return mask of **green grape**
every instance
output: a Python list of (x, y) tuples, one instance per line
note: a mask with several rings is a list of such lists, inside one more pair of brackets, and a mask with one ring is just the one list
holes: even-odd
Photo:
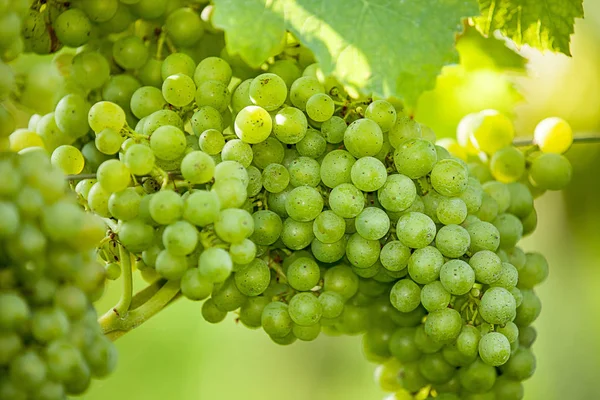
[(183, 207), (183, 218), (192, 224), (203, 227), (214, 222), (219, 218), (220, 202), (218, 196), (213, 193), (208, 191), (199, 190), (194, 192), (186, 198)]
[[(250, 99), (249, 94), (249, 89), (252, 79), (246, 79), (237, 86), (233, 92), (231, 102), (231, 107), (235, 115), (243, 108), (254, 104)], [(198, 85), (198, 81), (196, 80), (196, 81)]]
[(334, 243), (340, 240), (344, 236), (346, 225), (344, 219), (330, 210), (326, 210), (317, 216), (313, 224), (313, 232), (318, 240), (324, 243)]
[[(215, 168), (214, 160), (207, 154), (201, 151), (192, 151), (186, 155), (181, 162), (181, 172), (184, 178), (191, 183), (198, 184), (207, 183), (213, 179)], [(154, 133), (156, 134), (159, 130)]]
[(447, 261), (441, 268), (440, 273), (440, 280), (446, 290), (452, 294), (458, 296), (463, 295), (469, 292), (475, 282), (475, 274), (472, 268), (465, 261), (455, 259)]
[(422, 134), (421, 125), (419, 124), (413, 119), (407, 116), (398, 116), (395, 123), (389, 132), (389, 139), (391, 146), (395, 149), (399, 148), (403, 143), (409, 140), (414, 139), (418, 139), (422, 138)]
[(489, 250), (482, 250), (473, 254), (469, 261), (469, 264), (473, 269), (475, 273), (475, 277), (477, 281), (485, 284), (492, 284), (500, 279), (503, 269), (501, 260), (495, 253)]
[[(322, 211), (324, 203), (321, 194), (314, 188), (307, 186), (302, 186), (293, 189), (287, 197), (285, 204), (285, 208), (288, 215), (296, 221), (304, 222), (313, 221)], [(263, 172), (263, 184), (264, 182), (265, 176)], [(311, 232), (312, 230), (312, 223), (311, 225)]]
[(318, 337), (321, 332), (321, 327), (320, 323), (318, 323), (308, 326), (303, 326), (295, 324), (293, 328), (292, 332), (299, 340), (306, 341), (313, 341)]
[(518, 287), (524, 289), (530, 289), (546, 280), (549, 273), (549, 268), (546, 260), (540, 253), (527, 253), (524, 265), (518, 270)]
[(263, 187), (262, 184), (262, 175), (259, 169), (253, 166), (249, 166), (247, 170), (249, 181), (247, 188), (247, 194), (248, 198), (256, 196), (260, 193)]
[(271, 66), (270, 64), (268, 71), (277, 75), (283, 79), (287, 87), (290, 87), (296, 79), (300, 78), (301, 72), (299, 68), (294, 60), (283, 59), (275, 61)]
[(504, 324), (512, 320), (516, 314), (516, 303), (514, 298), (508, 290), (500, 287), (492, 287), (483, 294), (479, 308), (480, 313), (483, 319), (489, 323), (494, 324)]
[(442, 283), (438, 280), (425, 284), (422, 289), (420, 295), (421, 303), (426, 310), (430, 312), (445, 309), (447, 308), (449, 304), (451, 299), (451, 295), (444, 287)]
[(5, 331), (21, 329), (29, 319), (31, 311), (26, 301), (19, 294), (8, 292), (0, 293), (0, 304), (2, 307), (3, 312), (0, 318), (0, 327)]
[(124, 161), (125, 165), (129, 168), (130, 172), (135, 175), (147, 175), (154, 169), (155, 161), (154, 153), (149, 146), (141, 144), (134, 144), (125, 151)]
[(319, 321), (322, 315), (322, 308), (321, 304), (316, 296), (309, 292), (301, 292), (303, 293), (298, 293), (291, 298), (288, 310), (290, 317), (295, 323), (301, 326), (309, 326), (313, 325)]
[(125, 124), (125, 113), (121, 107), (114, 103), (103, 101), (95, 104), (91, 107), (88, 116), (88, 123), (94, 132), (100, 132), (105, 129), (109, 128), (119, 132)]
[(522, 152), (515, 147), (509, 146), (499, 150), (492, 155), (490, 162), (490, 169), (493, 176), (496, 180), (504, 183), (508, 183), (516, 181), (522, 176), (525, 171), (525, 157)]
[(166, 103), (161, 90), (151, 86), (143, 86), (136, 90), (131, 97), (130, 105), (132, 113), (138, 118), (142, 118), (162, 109), (166, 104)]
[(516, 318), (513, 321), (520, 327), (528, 326), (536, 320), (541, 312), (541, 302), (533, 290), (526, 290), (521, 290), (522, 296), (522, 302), (517, 308)]
[(111, 193), (105, 190), (102, 185), (98, 182), (96, 182), (89, 191), (87, 201), (89, 206), (92, 211), (102, 217), (110, 217), (108, 206), (109, 196), (110, 198)]
[(456, 225), (460, 224), (465, 221), (468, 213), (467, 207), (464, 201), (459, 198), (453, 197), (442, 197), (439, 202), (436, 209), (436, 215), (440, 222), (446, 225)]
[[(163, 62), (154, 58), (149, 58), (145, 64), (141, 68), (137, 70), (137, 75), (143, 85), (155, 87), (160, 89), (162, 84), (163, 80), (161, 76), (161, 71)], [(180, 54), (179, 52), (174, 54)]]
[(339, 317), (342, 313), (344, 308), (344, 298), (338, 293), (334, 291), (329, 291), (325, 290), (318, 298), (319, 303), (321, 304), (322, 310), (322, 317), (330, 319)]
[[(300, 257), (292, 262), (289, 266), (286, 275), (288, 280), (288, 284), (293, 288), (300, 291), (308, 291), (317, 285), (320, 279), (320, 270), (318, 264), (310, 258), (306, 257)], [(321, 301), (322, 294), (319, 300)]]
[(181, 292), (188, 299), (197, 301), (205, 299), (213, 292), (213, 284), (202, 277), (202, 276), (198, 268), (191, 268), (185, 272), (181, 280)]
[(427, 215), (416, 212), (409, 212), (402, 215), (398, 220), (396, 228), (396, 234), (399, 240), (406, 246), (417, 249), (428, 246), (433, 240), (436, 234), (436, 227), (434, 222)]
[(32, 349), (29, 349), (16, 356), (11, 363), (9, 369), (8, 374), (12, 383), (16, 386), (26, 390), (31, 390), (41, 385), (45, 381), (47, 374), (47, 367), (44, 361), (36, 351)]
[[(262, 178), (263, 187), (269, 192), (274, 193), (278, 193), (284, 190), (289, 184), (290, 177), (288, 171), (282, 164), (274, 164), (270, 164), (263, 170), (261, 180)], [(308, 194), (311, 200), (316, 198), (312, 192)], [(315, 189), (313, 189), (318, 196), (321, 197)], [(287, 209), (288, 213), (291, 212)], [(292, 196), (293, 190), (290, 196)], [(298, 211), (301, 213), (303, 211)]]
[(89, 39), (92, 28), (90, 21), (84, 12), (78, 9), (69, 9), (59, 15), (56, 19), (53, 24), (54, 31), (58, 39), (65, 45), (71, 47), (78, 47), (86, 43)]
[(204, 28), (199, 15), (195, 11), (190, 8), (181, 7), (177, 9), (169, 14), (165, 22), (165, 29), (175, 46), (184, 47), (188, 47), (194, 45), (201, 39), (204, 34)]
[(492, 223), (498, 230), (500, 234), (500, 248), (505, 249), (513, 248), (521, 238), (523, 234), (523, 226), (520, 220), (512, 214), (504, 213), (506, 214), (500, 214)]
[(500, 369), (504, 376), (519, 381), (529, 379), (535, 371), (536, 367), (536, 360), (534, 355), (529, 349), (523, 348), (518, 348), (505, 364), (500, 367)]
[(236, 161), (228, 160), (222, 161), (216, 165), (214, 177), (216, 181), (219, 181), (229, 179), (236, 179), (240, 181), (246, 186), (249, 182), (249, 178), (248, 173), (246, 169), (243, 165)]
[(409, 208), (416, 198), (416, 187), (413, 181), (409, 178), (403, 175), (397, 174), (388, 175), (386, 182), (378, 191), (378, 199), (383, 208), (389, 211), (396, 212), (403, 211)]
[(289, 218), (284, 221), (281, 237), (282, 242), (283, 241), (284, 245), (293, 250), (300, 250), (308, 246), (314, 238), (314, 235), (312, 231), (312, 222), (303, 222), (292, 219), (294, 218)]
[(365, 117), (376, 122), (384, 133), (389, 131), (393, 128), (396, 123), (397, 114), (392, 104), (384, 100), (375, 100), (366, 108), (365, 113)]
[(395, 283), (390, 292), (390, 301), (393, 307), (402, 312), (410, 312), (414, 310), (419, 306), (420, 302), (421, 289), (417, 284), (410, 279), (401, 279)]
[(347, 242), (346, 238), (342, 237), (341, 239), (333, 243), (324, 243), (315, 238), (311, 244), (311, 250), (316, 259), (322, 262), (328, 263), (332, 263), (340, 260), (345, 254)]
[(320, 173), (323, 184), (330, 188), (334, 188), (341, 184), (351, 182), (351, 169), (356, 160), (351, 154), (344, 150), (335, 150), (326, 154), (321, 163), (321, 168)]
[(411, 250), (401, 242), (397, 240), (389, 242), (385, 244), (381, 250), (380, 255), (380, 259), (381, 263), (387, 270), (394, 271), (399, 271), (407, 267), (408, 261), (411, 255)]
[(57, 126), (54, 113), (49, 113), (40, 119), (36, 128), (36, 132), (42, 139), (44, 143), (44, 149), (53, 150), (57, 147), (63, 144), (69, 144), (73, 142), (73, 138), (69, 137), (66, 133), (62, 132)]
[(491, 196), (488, 193), (484, 192), (482, 198), (482, 203), (476, 215), (481, 221), (491, 222), (495, 219), (499, 212), (499, 207), (497, 201)]
[(216, 57), (207, 57), (200, 62), (197, 66), (194, 73), (194, 81), (198, 87), (202, 81), (213, 80), (220, 81), (226, 84), (230, 82), (232, 75), (232, 70), (229, 64), (223, 59)]
[(327, 144), (325, 140), (319, 131), (309, 128), (306, 133), (306, 134), (302, 140), (296, 144), (296, 149), (301, 156), (309, 157), (315, 159), (321, 157), (326, 150)]
[(344, 134), (347, 127), (346, 122), (342, 118), (337, 116), (333, 116), (321, 125), (321, 132), (325, 138), (327, 142), (333, 144), (337, 144), (342, 142), (344, 138)]
[(354, 273), (350, 267), (342, 264), (328, 269), (324, 276), (324, 290), (327, 292), (332, 292), (336, 293), (344, 299), (348, 299), (357, 294), (359, 282), (358, 276)]
[(167, 226), (163, 232), (162, 237), (162, 242), (166, 250), (175, 255), (182, 256), (190, 254), (194, 251), (198, 242), (198, 231), (193, 225), (186, 221), (178, 221)]
[(126, 221), (134, 219), (138, 216), (139, 208), (141, 200), (141, 197), (138, 193), (135, 188), (129, 187), (122, 191), (113, 193), (110, 195), (108, 203), (108, 208), (111, 215), (118, 220)]
[(136, 36), (125, 36), (114, 43), (112, 51), (113, 58), (118, 65), (127, 70), (138, 69), (145, 65), (148, 58), (148, 50), (141, 39)]
[(441, 353), (436, 353), (434, 354), (428, 354), (423, 356), (419, 362), (419, 369), (423, 377), (424, 377), (429, 381), (434, 383), (441, 384), (448, 382), (455, 375), (456, 369), (446, 361)]
[(244, 304), (240, 307), (239, 313), (239, 317), (240, 321), (245, 326), (252, 329), (261, 328), (261, 318), (264, 308), (271, 302), (270, 299), (265, 296), (257, 296), (255, 297), (249, 297)]
[(124, 140), (120, 133), (112, 129), (108, 128), (96, 134), (95, 142), (96, 148), (102, 153), (107, 155), (111, 155), (116, 154), (120, 150)]
[(441, 228), (440, 228), (436, 236), (435, 243), (436, 246), (443, 256), (450, 258), (460, 258), (466, 253), (470, 245), (470, 236), (466, 229), (458, 225), (447, 225)]
[[(239, 209), (232, 208), (223, 210), (218, 216), (218, 218), (214, 224), (215, 231), (220, 238), (225, 241), (231, 243), (239, 242), (251, 236), (256, 228), (256, 224), (252, 216), (247, 211)], [(208, 211), (217, 204), (210, 201), (214, 198), (210, 198), (208, 194), (203, 194), (197, 198), (205, 201), (204, 207), (210, 209), (203, 211)], [(194, 210), (195, 212), (204, 210)], [(186, 204), (188, 204), (187, 199), (186, 200)]]
[(220, 248), (216, 248), (212, 247), (204, 250), (201, 254), (199, 260), (198, 267), (202, 277), (203, 277), (211, 282), (224, 282), (229, 276), (233, 268), (231, 258), (228, 252)]
[(413, 252), (408, 261), (408, 272), (410, 276), (416, 283), (425, 284), (435, 281), (440, 277), (440, 271), (444, 263), (444, 258), (441, 252), (436, 248), (432, 246), (428, 246), (423, 248), (417, 249)]
[(459, 381), (462, 387), (470, 392), (479, 393), (483, 393), (489, 391), (494, 385), (496, 378), (496, 371), (494, 367), (486, 364), (480, 359), (476, 359), (473, 363), (468, 366), (460, 368), (458, 374)]
[(231, 94), (226, 84), (220, 81), (208, 80), (209, 81), (204, 81), (198, 84), (195, 98), (197, 107), (210, 106), (222, 113), (226, 111), (231, 99)]
[[(307, 157), (298, 157), (293, 160), (287, 168), (290, 176), (290, 184), (295, 187), (304, 186), (309, 186), (314, 187), (318, 186), (321, 180), (320, 175), (320, 166), (317, 160)], [(271, 139), (266, 139), (268, 140), (262, 143), (266, 143)], [(255, 149), (255, 158), (257, 155)]]
[(354, 218), (360, 214), (364, 207), (364, 198), (362, 192), (353, 185), (348, 183), (343, 183), (336, 186), (331, 192), (329, 198), (329, 206), (333, 212), (344, 218)]
[(396, 359), (402, 363), (409, 363), (417, 360), (421, 357), (422, 353), (417, 347), (415, 341), (415, 328), (400, 327), (394, 331), (389, 341), (389, 348), (390, 352)]
[(76, 81), (86, 88), (91, 89), (99, 89), (107, 82), (110, 76), (110, 67), (107, 59), (98, 53), (89, 51), (85, 51), (80, 53), (79, 53), (73, 58), (71, 68), (71, 77)]
[(131, 181), (130, 171), (124, 163), (115, 159), (104, 161), (99, 167), (97, 173), (97, 179), (99, 184), (108, 192), (112, 193), (121, 191), (127, 188)]
[(530, 348), (533, 344), (535, 341), (537, 337), (537, 332), (535, 328), (531, 326), (526, 326), (528, 327), (523, 327), (519, 329), (519, 345), (523, 347)]
[(500, 376), (496, 381), (494, 385), (493, 390), (496, 399), (505, 400), (518, 400), (523, 399), (524, 395), (524, 388), (522, 383), (505, 377)]
[(572, 167), (567, 158), (560, 154), (550, 153), (545, 153), (535, 158), (532, 162), (529, 171), (529, 179), (535, 187), (545, 190), (561, 190), (569, 184), (572, 176)]
[(204, 152), (210, 155), (216, 155), (220, 153), (223, 149), (225, 145), (225, 141), (223, 136), (218, 130), (214, 129), (207, 129), (200, 134), (199, 139), (199, 148)]
[(367, 119), (358, 119), (350, 124), (347, 128), (344, 134), (344, 144), (347, 150), (355, 157), (375, 156), (380, 151), (383, 145), (383, 134), (380, 127), (374, 121)]
[(379, 241), (366, 239), (357, 233), (351, 235), (346, 245), (346, 256), (352, 265), (358, 268), (367, 268), (374, 264), (378, 260), (380, 251)]
[(291, 85), (289, 94), (291, 103), (297, 108), (305, 112), (308, 100), (314, 95), (318, 93), (326, 93), (320, 82), (316, 78), (304, 76), (295, 80), (293, 84)]
[(247, 143), (254, 144), (264, 141), (270, 134), (272, 127), (272, 122), (271, 117), (266, 110), (258, 106), (247, 106), (238, 113), (235, 119), (235, 133), (241, 140)]
[(251, 147), (251, 151), (253, 154), (252, 162), (260, 169), (265, 169), (270, 164), (281, 164), (284, 158), (284, 147), (278, 140), (272, 137), (269, 137), (263, 142), (256, 144)]
[(266, 262), (260, 259), (255, 259), (241, 269), (236, 271), (234, 276), (236, 285), (240, 292), (247, 296), (257, 296), (263, 293), (269, 285), (271, 277), (270, 270)]
[(256, 212), (252, 215), (254, 226), (254, 231), (251, 238), (253, 242), (258, 245), (269, 246), (276, 242), (280, 236), (283, 228), (283, 224), (280, 217), (274, 212), (267, 210), (261, 210)]
[(332, 117), (335, 109), (335, 105), (332, 99), (327, 94), (321, 93), (316, 93), (310, 97), (306, 103), (306, 112), (308, 116), (312, 120), (319, 122), (324, 122)]
[(511, 121), (507, 117), (495, 110), (484, 110), (476, 114), (471, 125), (469, 135), (469, 140), (472, 146), (476, 149), (491, 155), (495, 153), (499, 150), (511, 145), (514, 135), (514, 128)]
[(175, 160), (180, 157), (184, 153), (186, 146), (186, 141), (184, 132), (175, 126), (165, 125), (154, 130), (150, 138), (150, 147), (157, 158), (169, 161)]
[(270, 303), (264, 307), (261, 318), (261, 325), (267, 334), (272, 337), (283, 337), (289, 334), (292, 330), (293, 326), (293, 322), (288, 311), (288, 305), (278, 301)]
[(573, 141), (573, 133), (569, 124), (561, 118), (555, 117), (551, 117), (543, 120), (537, 125), (534, 131), (534, 141), (543, 153), (548, 153), (563, 154), (569, 149)]
[(180, 73), (167, 77), (162, 84), (162, 95), (167, 102), (177, 107), (183, 107), (189, 104), (194, 100), (196, 89), (194, 82), (189, 76)]
[(86, 134), (89, 130), (88, 121), (88, 113), (90, 109), (90, 106), (82, 96), (75, 94), (68, 94), (61, 99), (56, 106), (54, 115), (55, 117), (56, 124), (61, 131), (72, 137), (77, 138)]
[(445, 159), (437, 162), (433, 167), (430, 177), (433, 188), (442, 195), (450, 197), (461, 195), (466, 190), (468, 183), (468, 170), (463, 164), (455, 159)]
[(496, 251), (500, 244), (500, 234), (497, 228), (492, 224), (488, 222), (475, 222), (475, 223), (468, 225), (466, 229), (470, 236), (471, 242), (469, 249), (470, 255), (483, 250)]
[(183, 123), (180, 117), (174, 112), (170, 110), (160, 110), (153, 113), (146, 117), (143, 130), (145, 135), (151, 136), (157, 129), (166, 126), (172, 126), (177, 128), (183, 131)]
[(232, 243), (229, 250), (230, 255), (234, 264), (247, 264), (251, 262), (257, 255), (257, 246), (252, 240), (248, 239), (244, 239), (237, 243)]
[(412, 139), (402, 143), (394, 153), (394, 161), (396, 168), (399, 173), (407, 176), (412, 179), (416, 179), (427, 175), (432, 169), (437, 160), (437, 154), (434, 145), (430, 142), (420, 139)]
[(494, 182), (487, 182), (484, 184), (482, 186), (485, 192), (491, 196), (497, 202), (498, 206), (498, 212), (503, 213), (507, 211), (511, 203), (511, 194), (509, 188), (509, 186), (500, 182)]
[(68, 145), (63, 145), (58, 147), (52, 152), (51, 161), (52, 165), (60, 169), (66, 174), (79, 174), (83, 170), (85, 162), (84, 158), (80, 151), (76, 147)]
[(507, 338), (502, 333), (496, 332), (491, 332), (482, 336), (479, 342), (479, 354), (483, 362), (489, 365), (496, 366), (503, 365), (509, 359), (511, 351), (510, 348), (510, 344)]
[(9, 142), (10, 150), (14, 152), (19, 152), (24, 149), (32, 147), (44, 147), (44, 143), (41, 137), (35, 132), (22, 129), (18, 129), (9, 135)]
[(231, 208), (238, 208), (243, 205), (247, 198), (247, 193), (246, 184), (238, 179), (234, 178), (229, 179), (217, 180), (215, 183), (210, 190), (217, 195), (222, 209)]
[(355, 162), (351, 169), (351, 178), (354, 185), (361, 190), (367, 192), (373, 192), (378, 190), (384, 186), (388, 177), (385, 165), (380, 161), (372, 157), (362, 157)]
[(134, 253), (139, 253), (149, 248), (152, 244), (154, 237), (154, 231), (151, 226), (138, 219), (124, 222), (121, 226), (119, 232), (119, 237), (122, 244), (130, 251)]
[(183, 215), (183, 200), (179, 194), (171, 190), (163, 190), (154, 194), (151, 199), (149, 205), (149, 211), (153, 220), (162, 225), (168, 225), (178, 220)]
[(364, 208), (358, 216), (356, 216), (355, 223), (357, 233), (364, 238), (370, 240), (378, 240), (384, 237), (388, 233), (390, 226), (390, 220), (386, 213), (381, 209), (374, 207)]
[(109, 0), (105, 1), (97, 0), (88, 0), (81, 5), (83, 9), (92, 22), (104, 22), (110, 20), (115, 14), (117, 10), (118, 6), (118, 0)]
[(273, 111), (282, 106), (286, 99), (287, 95), (287, 88), (283, 79), (277, 75), (272, 73), (264, 73), (259, 75), (251, 81), (248, 91), (250, 99), (252, 103), (268, 111)]
[(217, 308), (213, 299), (209, 297), (203, 304), (201, 311), (202, 311), (202, 315), (205, 320), (210, 323), (218, 323), (224, 320), (227, 314), (228, 313)]

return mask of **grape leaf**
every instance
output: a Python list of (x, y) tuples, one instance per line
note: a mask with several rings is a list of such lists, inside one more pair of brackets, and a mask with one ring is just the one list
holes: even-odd
[(227, 49), (230, 54), (239, 54), (242, 59), (252, 67), (258, 67), (268, 58), (276, 54), (281, 47), (284, 39), (286, 30), (284, 18), (283, 5), (282, 0), (246, 0), (242, 2), (238, 0), (214, 0), (215, 7), (212, 21), (215, 26), (225, 31)]
[(527, 60), (512, 49), (508, 47), (505, 40), (492, 37), (484, 37), (473, 25), (466, 25), (464, 32), (459, 37), (456, 45), (460, 58), (460, 64), (467, 70), (491, 69), (500, 70), (508, 70), (520, 72), (524, 72)]
[(255, 65), (273, 53), (262, 47), (274, 49), (284, 21), (285, 27), (296, 35), (300, 41), (311, 49), (325, 74), (332, 74), (345, 86), (359, 92), (386, 97), (394, 96), (403, 99), (410, 105), (414, 105), (422, 92), (434, 86), (436, 77), (443, 66), (459, 61), (454, 47), (456, 34), (461, 30), (462, 17), (478, 15), (477, 0), (274, 0), (270, 1), (250, 0), (242, 2), (231, 0), (214, 0), (215, 6), (214, 23), (226, 31), (229, 50), (239, 53), (243, 59)]
[(541, 50), (549, 50), (570, 55), (570, 36), (574, 31), (574, 18), (582, 18), (584, 14), (582, 0), (479, 0), (481, 16), (476, 19), (476, 27), (485, 35), (489, 35), (497, 30), (514, 41), (518, 45), (526, 44)]

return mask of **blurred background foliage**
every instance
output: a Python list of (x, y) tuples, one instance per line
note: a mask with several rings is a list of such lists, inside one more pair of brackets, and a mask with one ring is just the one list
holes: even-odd
[[(91, 400), (119, 399), (172, 400), (222, 399), (269, 400), (377, 399), (385, 395), (373, 380), (374, 365), (364, 361), (359, 337), (322, 337), (312, 343), (297, 343), (287, 347), (276, 346), (262, 331), (252, 331), (237, 324), (232, 317), (213, 327), (200, 317), (200, 304), (182, 300), (119, 340), (120, 361), (117, 370), (108, 380), (94, 384), (84, 398)], [(540, 333), (534, 349), (538, 358), (538, 369), (533, 378), (526, 382), (526, 400), (598, 399), (597, 381), (600, 374), (600, 289), (600, 145), (575, 145), (567, 154), (574, 166), (574, 179), (569, 188), (561, 193), (550, 193), (536, 201), (539, 218), (538, 230), (521, 244), (525, 249), (543, 252), (551, 263), (551, 277), (537, 290), (543, 302), (543, 312), (535, 325)], [(482, 40), (468, 32), (458, 41), (462, 64), (446, 67), (438, 79), (436, 88), (422, 96), (415, 111), (415, 119), (432, 127), (439, 137), (453, 136), (458, 120), (467, 113), (494, 107), (512, 116), (516, 122), (518, 136), (530, 136), (536, 123), (548, 116), (559, 116), (568, 120), (578, 134), (593, 133), (600, 136), (600, 1), (586, 0), (585, 5), (586, 19), (577, 22), (572, 45), (573, 57), (539, 52), (526, 48), (520, 50), (529, 63), (505, 50), (503, 42), (494, 39)], [(24, 57), (15, 68), (21, 72), (31, 69), (37, 70), (31, 76), (45, 80), (41, 85), (29, 84), (30, 92), (23, 93), (25, 104), (28, 96), (35, 100), (40, 112), (47, 112), (52, 106), (52, 79), (60, 86), (59, 77), (45, 57)], [(117, 299), (119, 288), (111, 285), (97, 306), (100, 311), (108, 310)], [(40, 102), (40, 98), (48, 98), (48, 106)]]

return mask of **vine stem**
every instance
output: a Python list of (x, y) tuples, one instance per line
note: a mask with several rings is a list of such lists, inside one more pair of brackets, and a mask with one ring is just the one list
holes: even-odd
[[(589, 144), (600, 143), (600, 136), (591, 134), (589, 135), (581, 136), (573, 138), (573, 144)], [(518, 138), (513, 141), (513, 145), (517, 147), (523, 147), (528, 146), (535, 145), (533, 138)]]
[(133, 282), (131, 260), (131, 254), (119, 243), (119, 254), (122, 272), (122, 280), (123, 288), (120, 299), (113, 309), (112, 311), (118, 316), (125, 315), (129, 309), (131, 305), (133, 289)]
[[(173, 281), (167, 281), (147, 300), (148, 295), (147, 291), (153, 292), (157, 288), (154, 283), (148, 288), (141, 292), (132, 299), (131, 304), (136, 304), (143, 303), (138, 307), (130, 311), (123, 315), (118, 315), (112, 310), (100, 317), (98, 321), (106, 337), (113, 341), (145, 322), (164, 308), (177, 298), (180, 290), (180, 283), (177, 279)], [(138, 300), (138, 296), (145, 297)]]

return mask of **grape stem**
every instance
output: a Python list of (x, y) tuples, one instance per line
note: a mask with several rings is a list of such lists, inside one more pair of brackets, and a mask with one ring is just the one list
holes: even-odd
[(132, 298), (130, 304), (139, 306), (120, 316), (111, 310), (98, 319), (99, 323), (105, 336), (111, 340), (114, 341), (145, 322), (175, 300), (179, 296), (180, 284), (179, 280), (171, 281), (166, 281), (160, 280), (152, 284)]
[(131, 254), (125, 249), (123, 245), (119, 244), (119, 255), (121, 264), (123, 289), (119, 301), (112, 310), (117, 316), (125, 315), (130, 308), (132, 299), (133, 286), (132, 277)]
[[(594, 135), (584, 135), (586, 136), (573, 137), (573, 144), (585, 144), (585, 143), (589, 144), (600, 143), (600, 136)], [(513, 145), (517, 147), (522, 147), (535, 145), (533, 138), (518, 138), (513, 141)]]

